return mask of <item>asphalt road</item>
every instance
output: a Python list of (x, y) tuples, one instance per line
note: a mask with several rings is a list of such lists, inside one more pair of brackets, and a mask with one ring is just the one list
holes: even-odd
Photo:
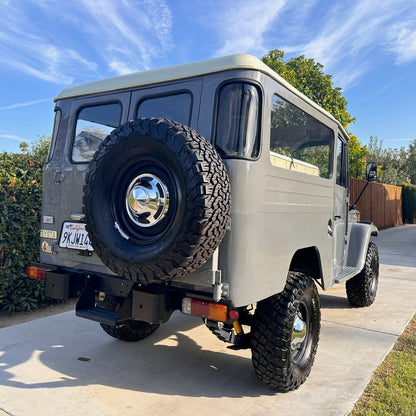
[(233, 351), (213, 336), (197, 318), (176, 314), (151, 337), (138, 343), (127, 343), (113, 339), (104, 333), (96, 323), (75, 317), (71, 311), (0, 329), (0, 414), (17, 416), (80, 415), (96, 416), (119, 415), (256, 415), (344, 415), (349, 412), (371, 378), (372, 374), (390, 350), (416, 310), (416, 225), (383, 230), (376, 241), (382, 262), (379, 290), (375, 303), (369, 308), (351, 308), (347, 302), (343, 284), (321, 294), (322, 314), (321, 338), (314, 367), (308, 381), (296, 391), (284, 394), (275, 393), (257, 381), (251, 366), (250, 351)]

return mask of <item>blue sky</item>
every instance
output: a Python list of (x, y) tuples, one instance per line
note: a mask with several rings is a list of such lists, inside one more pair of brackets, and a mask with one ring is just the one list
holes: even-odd
[(325, 72), (332, 74), (335, 85), (341, 87), (349, 105), (348, 110), (357, 120), (349, 129), (364, 144), (368, 143), (370, 135), (377, 136), (385, 147), (397, 148), (408, 145), (416, 136), (416, 0), (307, 0), (70, 0), (0, 0), (0, 151), (18, 151), (20, 141), (32, 142), (38, 135), (51, 134), (53, 121), (53, 98), (67, 86), (117, 75), (236, 53), (250, 53), (260, 58), (272, 49), (282, 49), (287, 58), (303, 54), (323, 64)]

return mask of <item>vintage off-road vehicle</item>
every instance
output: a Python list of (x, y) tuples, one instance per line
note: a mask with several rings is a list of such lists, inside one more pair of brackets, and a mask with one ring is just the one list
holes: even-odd
[[(368, 306), (374, 301), (378, 280), (378, 252), (370, 237), (379, 233), (373, 224), (359, 222), (359, 213), (349, 203), (348, 136), (335, 118), (305, 97), (259, 60), (249, 55), (235, 55), (111, 78), (64, 89), (56, 98), (56, 116), (49, 159), (45, 167), (41, 236), (41, 263), (28, 268), (28, 276), (45, 280), (46, 294), (53, 298), (63, 299), (80, 294), (76, 309), (78, 316), (98, 321), (109, 335), (126, 341), (137, 341), (150, 335), (177, 310), (201, 317), (208, 328), (221, 340), (234, 344), (234, 348), (251, 348), (254, 371), (261, 381), (283, 392), (297, 388), (309, 376), (317, 348), (320, 329), (320, 306), (317, 284), (324, 290), (340, 282), (346, 282), (347, 297), (353, 306)], [(377, 167), (369, 164), (368, 179), (373, 180)]]

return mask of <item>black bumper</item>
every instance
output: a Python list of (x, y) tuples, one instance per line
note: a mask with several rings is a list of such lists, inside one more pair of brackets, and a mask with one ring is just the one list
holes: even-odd
[[(162, 285), (153, 285), (141, 286), (135, 282), (114, 276), (87, 272), (79, 272), (64, 268), (47, 271), (45, 278), (45, 292), (46, 296), (57, 299), (66, 299), (79, 296), (76, 308), (76, 315), (99, 322), (110, 324), (115, 324), (131, 319), (138, 320), (154, 324), (166, 322), (174, 311), (181, 309), (182, 299), (185, 295), (182, 291)], [(119, 306), (114, 310), (110, 310), (100, 307), (99, 299), (103, 294), (117, 300)]]

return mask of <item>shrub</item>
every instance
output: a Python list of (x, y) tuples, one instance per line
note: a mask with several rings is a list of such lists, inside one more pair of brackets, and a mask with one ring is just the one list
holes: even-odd
[(406, 223), (416, 223), (416, 185), (402, 184), (402, 191), (403, 213), (403, 221)]
[(0, 310), (11, 313), (23, 310), (35, 309), (41, 305), (52, 303), (44, 295), (43, 282), (28, 279), (25, 272), (25, 267), (28, 263), (39, 261), (39, 239), (42, 189), (43, 166), (46, 156), (45, 149), (48, 145), (49, 139), (42, 136), (28, 152), (19, 154), (11, 153), (0, 153)]

